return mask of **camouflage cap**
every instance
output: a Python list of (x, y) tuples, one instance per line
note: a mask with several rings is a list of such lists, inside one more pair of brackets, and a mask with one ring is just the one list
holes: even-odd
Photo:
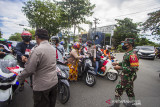
[(134, 44), (134, 38), (126, 38), (124, 42), (125, 43)]

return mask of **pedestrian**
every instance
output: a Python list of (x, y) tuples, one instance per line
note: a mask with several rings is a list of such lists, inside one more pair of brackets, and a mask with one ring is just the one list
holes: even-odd
[(25, 79), (26, 78), (33, 74), (33, 91), (34, 107), (55, 107), (57, 92), (57, 85), (58, 81), (56, 67), (56, 50), (48, 43), (49, 38), (47, 30), (43, 29), (37, 29), (35, 33), (35, 35), (36, 41), (38, 46), (32, 51), (30, 56), (26, 64), (25, 65), (24, 71), (18, 76), (18, 81), (21, 83), (23, 83)]
[(70, 53), (70, 58), (66, 61), (68, 61), (69, 73), (69, 80), (72, 81), (77, 81), (78, 76), (78, 72), (77, 68), (78, 70), (78, 65), (79, 59), (83, 57), (84, 56), (79, 56), (79, 54), (80, 44), (77, 42), (75, 42), (73, 46), (73, 48), (71, 52)]
[[(116, 95), (115, 96), (115, 100), (121, 100), (121, 97), (123, 93), (123, 91), (126, 91), (127, 95), (129, 98), (130, 103), (125, 104), (125, 106), (130, 107), (134, 107), (133, 103), (135, 102), (135, 96), (133, 88), (134, 84), (134, 80), (135, 80), (137, 76), (136, 72), (138, 71), (139, 63), (138, 57), (137, 56), (134, 52), (133, 50), (134, 44), (134, 39), (132, 38), (126, 38), (124, 42), (123, 44), (122, 42), (122, 49), (126, 51), (126, 52), (123, 57), (123, 61), (119, 63), (113, 63), (114, 67), (115, 65), (114, 69), (118, 70), (122, 70), (121, 77), (121, 79), (116, 87), (115, 91)], [(116, 103), (111, 107), (119, 107), (120, 103)]]
[(58, 36), (52, 36), (51, 39), (53, 44), (56, 49), (56, 57), (58, 61), (64, 62), (65, 52), (63, 45), (59, 44), (60, 41)]
[[(17, 59), (20, 66), (21, 67), (25, 68), (24, 67), (24, 65), (27, 61), (29, 57), (29, 54), (31, 50), (34, 46), (35, 45), (30, 42), (32, 38), (32, 34), (31, 33), (27, 31), (23, 31), (21, 34), (21, 37), (23, 41), (21, 42), (16, 45), (16, 49)], [(23, 91), (24, 89), (24, 83), (21, 83), (23, 84), (19, 84), (21, 85), (19, 89), (19, 91)], [(32, 88), (32, 76), (30, 76), (30, 83), (31, 81), (30, 85)]]

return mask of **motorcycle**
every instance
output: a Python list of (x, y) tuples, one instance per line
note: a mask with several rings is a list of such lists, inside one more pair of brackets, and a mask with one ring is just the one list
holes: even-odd
[(94, 71), (94, 67), (92, 66), (92, 62), (90, 58), (87, 56), (83, 56), (85, 57), (80, 60), (78, 66), (79, 64), (78, 69), (78, 79), (84, 79), (86, 84), (86, 85), (91, 87), (95, 85), (96, 81), (96, 76), (95, 78), (96, 73)]
[(17, 62), (14, 56), (9, 54), (7, 55), (2, 59), (0, 59), (0, 97), (1, 95), (0, 100), (0, 105), (4, 105), (2, 106), (6, 105), (10, 104), (10, 103), (12, 100), (12, 98), (15, 92), (19, 85), (19, 82), (17, 80), (17, 76), (23, 69), (24, 68), (19, 68), (21, 67), (17, 66)]
[(118, 77), (118, 73), (113, 67), (112, 62), (113, 62), (117, 61), (114, 59), (110, 59), (112, 60), (105, 58), (107, 57), (101, 57), (102, 60), (100, 60), (99, 68), (97, 73), (98, 75), (107, 77), (110, 81), (116, 81)]
[(70, 96), (70, 92), (69, 85), (70, 87), (68, 80), (67, 80), (69, 76), (69, 70), (68, 66), (65, 66), (67, 65), (61, 62), (57, 61), (57, 69), (58, 83), (58, 98), (61, 103), (64, 104), (69, 100)]

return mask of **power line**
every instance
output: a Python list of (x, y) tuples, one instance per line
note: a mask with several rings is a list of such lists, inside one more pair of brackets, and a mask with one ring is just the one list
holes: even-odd
[(122, 15), (112, 17), (108, 18), (101, 18), (104, 19), (109, 19), (119, 17), (131, 15), (141, 13), (148, 11), (155, 10), (155, 9), (159, 9), (160, 7), (155, 7), (157, 8), (154, 8), (142, 11), (138, 12), (134, 12)]
[(148, 11), (156, 9), (159, 9), (160, 7), (156, 7), (158, 8), (153, 8), (149, 10), (150, 9), (138, 12), (131, 13), (123, 15), (115, 16), (116, 17), (126, 16), (129, 15), (136, 14)]

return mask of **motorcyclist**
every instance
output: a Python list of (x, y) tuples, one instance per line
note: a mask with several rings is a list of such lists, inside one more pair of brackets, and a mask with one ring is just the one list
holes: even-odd
[(99, 67), (99, 62), (101, 58), (102, 54), (101, 49), (100, 51), (101, 46), (100, 45), (96, 45), (96, 63), (95, 72), (97, 75), (97, 71)]
[(29, 53), (34, 46), (35, 45), (30, 42), (32, 37), (32, 34), (30, 32), (26, 31), (25, 31), (23, 32), (22, 32), (21, 36), (23, 41), (17, 44), (16, 47), (17, 58), (18, 62), (20, 65), (20, 66), (24, 68), (24, 64), (25, 64), (29, 56)]
[(53, 44), (56, 49), (56, 59), (57, 59), (62, 62), (64, 61), (65, 52), (64, 48), (60, 43), (59, 45), (59, 41), (60, 41), (58, 36), (52, 36), (51, 39)]
[(89, 40), (88, 42), (87, 40), (87, 46), (88, 47), (84, 48), (84, 55), (88, 55), (91, 59), (91, 60), (95, 62), (96, 60), (96, 48), (93, 44), (93, 42)]
[(8, 53), (12, 52), (12, 51), (8, 49), (7, 44), (7, 40), (3, 38), (0, 38), (0, 45), (4, 45), (3, 46), (5, 50), (3, 51), (6, 51)]
[(106, 59), (110, 59), (111, 61), (110, 49), (111, 48), (106, 46), (106, 49), (104, 51), (104, 55), (108, 58)]
[[(16, 49), (17, 59), (20, 66), (24, 68), (24, 65), (27, 61), (29, 57), (29, 54), (31, 50), (34, 46), (35, 45), (30, 42), (32, 37), (32, 34), (31, 33), (27, 31), (23, 31), (21, 35), (23, 41), (19, 43), (16, 45)], [(19, 89), (21, 92), (24, 88), (24, 84), (21, 84), (21, 87)], [(31, 83), (31, 87), (32, 85), (32, 78), (30, 76)]]

